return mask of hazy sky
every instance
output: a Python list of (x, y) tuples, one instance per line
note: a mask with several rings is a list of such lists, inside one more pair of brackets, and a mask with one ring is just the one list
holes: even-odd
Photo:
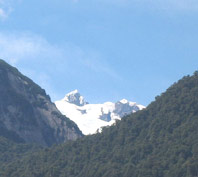
[(149, 104), (158, 95), (163, 92), (173, 83), (185, 75), (192, 74), (198, 67), (198, 0), (82, 0), (34, 0), (30, 1), (20, 0), (0, 0), (0, 57), (16, 67), (24, 74), (28, 76), (44, 88), (51, 97), (53, 101), (62, 98), (67, 93), (75, 89), (79, 90), (86, 100), (92, 103), (101, 103), (107, 101), (116, 101), (124, 98), (145, 105)]

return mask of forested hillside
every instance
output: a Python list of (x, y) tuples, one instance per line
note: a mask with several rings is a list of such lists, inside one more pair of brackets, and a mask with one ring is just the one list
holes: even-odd
[(1, 136), (0, 137), (0, 166), (2, 166), (7, 163), (9, 163), (20, 158), (25, 155), (29, 153), (32, 153), (43, 149), (44, 148), (40, 146), (35, 144), (30, 144), (16, 143), (12, 141), (8, 140), (8, 139)]
[(164, 93), (160, 96), (156, 97), (156, 101), (150, 104), (146, 109), (126, 117), (116, 123), (116, 125), (108, 128), (104, 128), (102, 133), (84, 137), (76, 141), (56, 146), (37, 152), (27, 154), (21, 159), (7, 163), (0, 167), (0, 176), (5, 177), (14, 177), (18, 176), (23, 177), (97, 177), (185, 177), (193, 177), (198, 176), (198, 86), (198, 72), (195, 72), (193, 76), (187, 76), (182, 79), (173, 85)]

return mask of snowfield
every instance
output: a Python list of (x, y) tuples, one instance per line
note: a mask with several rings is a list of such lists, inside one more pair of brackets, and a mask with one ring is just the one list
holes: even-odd
[(120, 120), (124, 115), (136, 112), (136, 111), (144, 109), (145, 107), (134, 102), (130, 102), (125, 99), (119, 101), (115, 103), (110, 102), (106, 102), (102, 104), (88, 104), (88, 103), (84, 101), (84, 99), (77, 90), (74, 90), (66, 95), (63, 99), (55, 102), (56, 106), (62, 114), (66, 116), (76, 123), (81, 131), (86, 135), (95, 133), (99, 130), (100, 131), (102, 126), (109, 126), (116, 122), (115, 121), (116, 119)]

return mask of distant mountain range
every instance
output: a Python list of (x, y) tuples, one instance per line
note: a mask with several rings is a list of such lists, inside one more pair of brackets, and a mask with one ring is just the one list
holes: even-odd
[(77, 124), (81, 131), (86, 135), (96, 133), (98, 129), (100, 131), (101, 127), (108, 126), (114, 124), (116, 120), (121, 120), (122, 117), (131, 113), (141, 110), (145, 108), (143, 105), (138, 104), (134, 102), (127, 101), (126, 99), (121, 100), (115, 103), (111, 102), (106, 102), (102, 104), (89, 104), (89, 103), (85, 101), (84, 97), (77, 91), (79, 90), (75, 90), (65, 95), (63, 99), (55, 102), (55, 103), (57, 107), (63, 115), (65, 115), (68, 117)]

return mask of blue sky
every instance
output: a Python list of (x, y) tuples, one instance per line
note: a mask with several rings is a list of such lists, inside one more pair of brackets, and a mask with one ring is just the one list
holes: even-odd
[(194, 0), (118, 0), (97, 0), (93, 1), (83, 0), (36, 0), (32, 1), (18, 0), (0, 0), (0, 57), (16, 67), (23, 73), (28, 76), (44, 88), (51, 97), (53, 101), (60, 99), (67, 93), (75, 89), (79, 90), (86, 100), (92, 103), (101, 103), (107, 101), (115, 101), (125, 98), (147, 106), (158, 95), (163, 92), (173, 83), (185, 75), (191, 74), (197, 69), (198, 63), (198, 1)]

